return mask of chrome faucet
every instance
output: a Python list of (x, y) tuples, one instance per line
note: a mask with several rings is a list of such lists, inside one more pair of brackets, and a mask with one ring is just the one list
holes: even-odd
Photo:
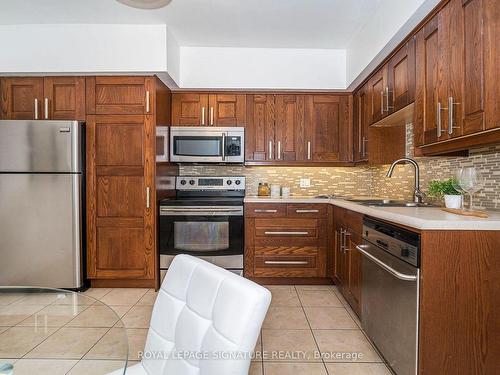
[(414, 160), (409, 158), (402, 158), (393, 162), (390, 167), (386, 175), (388, 178), (392, 177), (393, 172), (396, 165), (403, 163), (408, 163), (413, 165), (415, 172), (414, 177), (415, 175), (414, 184), (413, 201), (416, 203), (423, 203), (424, 193), (420, 189), (420, 176), (419, 167), (418, 163)]

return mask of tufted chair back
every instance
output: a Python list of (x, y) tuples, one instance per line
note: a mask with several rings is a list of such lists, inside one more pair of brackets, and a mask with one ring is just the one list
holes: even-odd
[[(159, 292), (153, 309), (151, 321), (139, 374), (160, 375), (247, 375), (250, 364), (250, 354), (254, 349), (260, 330), (271, 300), (271, 295), (268, 290), (250, 281), (212, 264), (188, 255), (177, 255), (171, 264)], [(135, 374), (137, 369), (132, 366), (131, 373)]]

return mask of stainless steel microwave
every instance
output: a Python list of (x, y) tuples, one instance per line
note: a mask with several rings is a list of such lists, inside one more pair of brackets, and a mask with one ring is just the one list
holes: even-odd
[(174, 126), (170, 128), (170, 161), (182, 163), (244, 163), (244, 127), (212, 127)]

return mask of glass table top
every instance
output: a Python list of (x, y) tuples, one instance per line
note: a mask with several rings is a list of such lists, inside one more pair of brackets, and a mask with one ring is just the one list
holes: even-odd
[(61, 374), (91, 373), (98, 375), (120, 370), (119, 375), (126, 372), (128, 354), (128, 345), (127, 332), (119, 317), (111, 307), (85, 294), (56, 289), (27, 287), (0, 287), (0, 375), (32, 375), (45, 368), (46, 373)]

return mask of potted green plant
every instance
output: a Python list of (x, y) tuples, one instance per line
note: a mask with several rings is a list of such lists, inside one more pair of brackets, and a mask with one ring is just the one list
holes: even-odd
[(448, 180), (442, 181), (434, 180), (429, 183), (429, 195), (438, 198), (444, 198), (446, 208), (462, 209), (462, 196), (460, 192), (453, 186), (457, 185), (453, 178)]

